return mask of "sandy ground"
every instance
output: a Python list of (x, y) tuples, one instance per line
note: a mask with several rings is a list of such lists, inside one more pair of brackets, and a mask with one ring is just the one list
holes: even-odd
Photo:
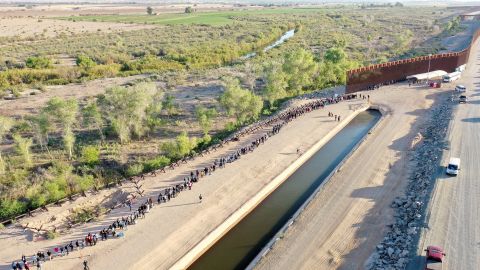
[(75, 98), (79, 100), (88, 97), (94, 96), (104, 92), (106, 88), (117, 85), (121, 85), (136, 79), (147, 77), (147, 75), (138, 75), (134, 76), (102, 79), (89, 81), (83, 84), (74, 84), (54, 86), (48, 86), (47, 89), (44, 93), (38, 93), (35, 95), (28, 95), (12, 100), (0, 100), (0, 115), (9, 116), (18, 116), (35, 113), (49, 100), (54, 97), (67, 98)]
[[(92, 269), (144, 269), (151, 268), (166, 269), (215, 228), (297, 158), (296, 148), (307, 149), (323, 137), (338, 123), (327, 117), (327, 110), (319, 110), (301, 117), (283, 128), (280, 134), (273, 137), (255, 151), (211, 176), (203, 179), (193, 187), (193, 191), (181, 193), (179, 197), (166, 204), (154, 208), (139, 224), (129, 227), (125, 238), (103, 242), (92, 248), (88, 248), (64, 258), (58, 258), (51, 262), (46, 263), (44, 269), (79, 269), (83, 257), (89, 259)], [(0, 269), (7, 269), (10, 262), (18, 258), (22, 253), (31, 254), (40, 249), (51, 248), (59, 244), (64, 244), (83, 236), (86, 232), (101, 229), (118, 217), (128, 213), (128, 208), (118, 208), (111, 213), (103, 220), (74, 228), (69, 233), (52, 240), (42, 240), (18, 227), (9, 227), (0, 233), (0, 245), (3, 249), (0, 253)], [(266, 132), (261, 131), (217, 151), (155, 177), (147, 177), (143, 183), (148, 195), (156, 196), (159, 190), (182, 179), (190, 171), (211, 162), (215, 158), (222, 156)], [(52, 215), (63, 217), (69, 205), (73, 202), (61, 207), (52, 207), (49, 212), (40, 214), (34, 217), (21, 220), (21, 224), (39, 225), (47, 222)], [(328, 110), (345, 117), (350, 113), (353, 103), (357, 104), (363, 101), (350, 101), (330, 106)], [(102, 200), (119, 190), (113, 189), (78, 200), (78, 206), (82, 203)], [(131, 185), (124, 185), (122, 191), (132, 191)], [(203, 194), (204, 200), (202, 204), (198, 203), (198, 194)], [(311, 134), (305, 137), (301, 134)]]
[[(45, 16), (49, 17), (54, 16), (84, 15), (103, 14), (131, 14), (146, 13), (146, 6), (150, 6), (158, 13), (162, 13), (183, 12), (187, 6), (193, 6), (190, 4), (165, 4), (161, 5), (153, 3), (133, 4), (84, 4), (47, 4), (32, 5), (29, 7), (23, 7), (16, 5), (0, 5), (0, 16)], [(210, 11), (235, 8), (233, 4), (214, 4), (206, 3), (196, 5), (197, 10), (206, 11)]]
[(0, 37), (19, 37), (23, 38), (32, 37), (36, 37), (36, 39), (50, 37), (56, 37), (62, 35), (70, 36), (75, 34), (96, 32), (100, 31), (105, 32), (117, 32), (130, 31), (157, 27), (152, 25), (131, 24), (100, 22), (88, 22), (84, 21), (80, 22), (76, 22), (63, 20), (45, 19), (38, 17), (0, 17)]
[(363, 269), (364, 263), (374, 250), (375, 245), (381, 240), (388, 224), (393, 220), (390, 204), (394, 197), (402, 193), (406, 183), (408, 154), (417, 133), (418, 127), (437, 95), (445, 90), (434, 90), (421, 87), (415, 88), (404, 85), (393, 85), (369, 92), (373, 104), (379, 104), (388, 108), (389, 112), (368, 139), (352, 156), (344, 165), (340, 172), (332, 177), (284, 236), (260, 262), (256, 269)]
[(469, 100), (467, 104), (459, 104), (455, 111), (449, 134), (450, 147), (444, 152), (442, 166), (446, 166), (450, 157), (459, 157), (461, 161), (461, 171), (457, 177), (446, 177), (444, 167), (439, 168), (439, 173), (428, 213), (428, 224), (422, 231), (417, 252), (417, 256), (408, 269), (412, 270), (423, 269), (422, 265), (424, 261), (424, 249), (429, 245), (438, 245), (444, 247), (447, 256), (443, 269), (458, 270), (478, 269), (480, 262), (480, 229), (478, 225), (480, 221), (480, 211), (478, 206), (480, 202), (480, 187), (478, 176), (480, 169), (480, 161), (478, 157), (480, 150), (480, 87), (480, 67), (480, 43), (477, 43), (470, 56), (470, 62), (462, 78), (457, 82), (463, 84), (468, 88), (467, 96)]

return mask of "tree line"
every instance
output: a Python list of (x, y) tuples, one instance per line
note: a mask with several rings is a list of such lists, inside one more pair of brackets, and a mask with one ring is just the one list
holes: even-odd
[[(185, 130), (175, 137), (160, 144), (156, 156), (114, 165), (116, 148), (128, 145), (133, 141), (144, 140), (148, 138), (166, 124), (174, 122), (171, 118), (179, 109), (174, 96), (167, 94), (152, 82), (140, 82), (130, 86), (117, 86), (106, 89), (104, 93), (80, 103), (74, 99), (52, 98), (39, 110), (38, 114), (26, 117), (22, 121), (0, 116), (0, 142), (5, 142), (6, 137), (15, 146), (8, 153), (0, 154), (0, 219), (7, 218), (95, 187), (99, 188), (113, 181), (163, 167), (190, 154), (218, 141), (220, 134), (211, 134), (212, 125), (220, 114), (231, 117), (235, 120), (225, 126), (229, 131), (257, 120), (266, 111), (271, 112), (277, 108), (280, 101), (316, 89), (345, 83), (345, 70), (355, 64), (350, 62), (342, 49), (332, 48), (320, 58), (303, 49), (294, 50), (278, 58), (271, 59), (258, 68), (253, 68), (264, 83), (260, 89), (251, 89), (244, 86), (237, 77), (223, 77), (223, 91), (219, 97), (217, 105), (208, 107), (197, 105), (191, 115), (196, 119), (201, 136), (190, 136)], [(79, 65), (86, 67), (92, 65), (87, 58), (78, 59)]]

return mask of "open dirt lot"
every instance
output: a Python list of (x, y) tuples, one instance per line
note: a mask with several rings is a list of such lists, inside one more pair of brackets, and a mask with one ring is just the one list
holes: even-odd
[[(156, 13), (162, 13), (183, 12), (186, 7), (192, 5), (184, 4), (167, 4), (163, 5), (153, 4), (151, 5), (146, 3), (144, 4), (52, 4), (46, 5), (42, 4), (38, 5), (28, 5), (24, 6), (14, 5), (0, 5), (0, 17), (5, 16), (44, 16), (48, 17), (55, 16), (83, 15), (98, 14), (125, 14), (146, 13), (146, 6), (151, 6)], [(196, 6), (197, 10), (207, 11), (230, 9), (235, 7), (231, 4), (197, 4)]]
[(30, 17), (0, 17), (0, 37), (16, 37), (25, 38), (38, 36), (45, 37), (56, 37), (62, 35), (69, 35), (93, 32), (115, 32), (135, 30), (150, 28), (156, 27), (151, 25), (129, 24), (97, 22), (77, 22), (62, 20), (46, 19)]
[(283, 238), (276, 243), (271, 251), (260, 262), (256, 269), (363, 269), (364, 262), (368, 259), (377, 244), (383, 237), (386, 227), (393, 219), (390, 205), (395, 196), (402, 193), (407, 180), (408, 158), (409, 151), (413, 145), (420, 125), (428, 112), (428, 109), (439, 95), (444, 95), (448, 85), (441, 90), (433, 90), (422, 87), (410, 87), (404, 84), (385, 87), (365, 94), (370, 94), (372, 103), (384, 106), (389, 112), (368, 139), (352, 156), (343, 167), (325, 186), (285, 234)]
[[(125, 238), (100, 243), (96, 246), (72, 253), (69, 257), (56, 259), (44, 265), (49, 269), (79, 269), (83, 258), (88, 258), (92, 269), (114, 269), (153, 268), (166, 269), (175, 262), (197, 243), (281, 172), (297, 158), (296, 148), (307, 149), (328, 133), (337, 123), (327, 116), (327, 110), (319, 110), (301, 117), (283, 128), (279, 135), (274, 136), (252, 153), (203, 179), (193, 187), (193, 191), (181, 193), (179, 197), (166, 204), (155, 207), (137, 225), (128, 227)], [(10, 227), (1, 233), (0, 245), (4, 247), (0, 255), (1, 269), (7, 269), (11, 261), (19, 258), (22, 253), (31, 254), (40, 249), (51, 248), (60, 244), (65, 244), (84, 236), (88, 231), (98, 231), (120, 216), (128, 214), (128, 208), (117, 208), (102, 220), (77, 227), (54, 240), (40, 240), (33, 234), (18, 227)], [(155, 177), (147, 177), (143, 183), (147, 196), (156, 196), (163, 188), (179, 181), (192, 170), (209, 164), (214, 159), (229, 153), (263, 134), (263, 130), (242, 139), (206, 156), (198, 158), (194, 161)], [(87, 204), (95, 204), (121, 193), (133, 190), (131, 185), (125, 185), (120, 188), (105, 190), (98, 194), (67, 203), (62, 206), (50, 208), (49, 212), (41, 213), (34, 217), (21, 220), (22, 225), (28, 223), (33, 227), (45, 223), (44, 228), (49, 228), (68, 214), (70, 209)], [(350, 112), (351, 105), (363, 102), (356, 100), (329, 106), (328, 110), (346, 117)], [(204, 201), (199, 205), (198, 194), (203, 194)], [(50, 220), (52, 215), (58, 218), (54, 221)], [(312, 134), (307, 137), (301, 134)]]

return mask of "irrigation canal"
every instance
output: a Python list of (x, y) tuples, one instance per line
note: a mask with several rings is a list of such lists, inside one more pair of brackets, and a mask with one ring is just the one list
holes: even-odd
[(358, 144), (377, 122), (381, 116), (380, 112), (375, 110), (368, 110), (360, 113), (284, 182), (251, 212), (189, 267), (190, 270), (196, 270), (207, 269), (212, 270), (245, 269), (305, 202), (319, 187)]

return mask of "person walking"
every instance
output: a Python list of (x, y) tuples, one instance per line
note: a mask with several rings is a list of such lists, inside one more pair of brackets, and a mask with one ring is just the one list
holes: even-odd
[(85, 270), (89, 270), (88, 261), (86, 260), (83, 261), (84, 269)]
[(203, 198), (201, 194), (199, 196), (199, 203), (201, 203)]

